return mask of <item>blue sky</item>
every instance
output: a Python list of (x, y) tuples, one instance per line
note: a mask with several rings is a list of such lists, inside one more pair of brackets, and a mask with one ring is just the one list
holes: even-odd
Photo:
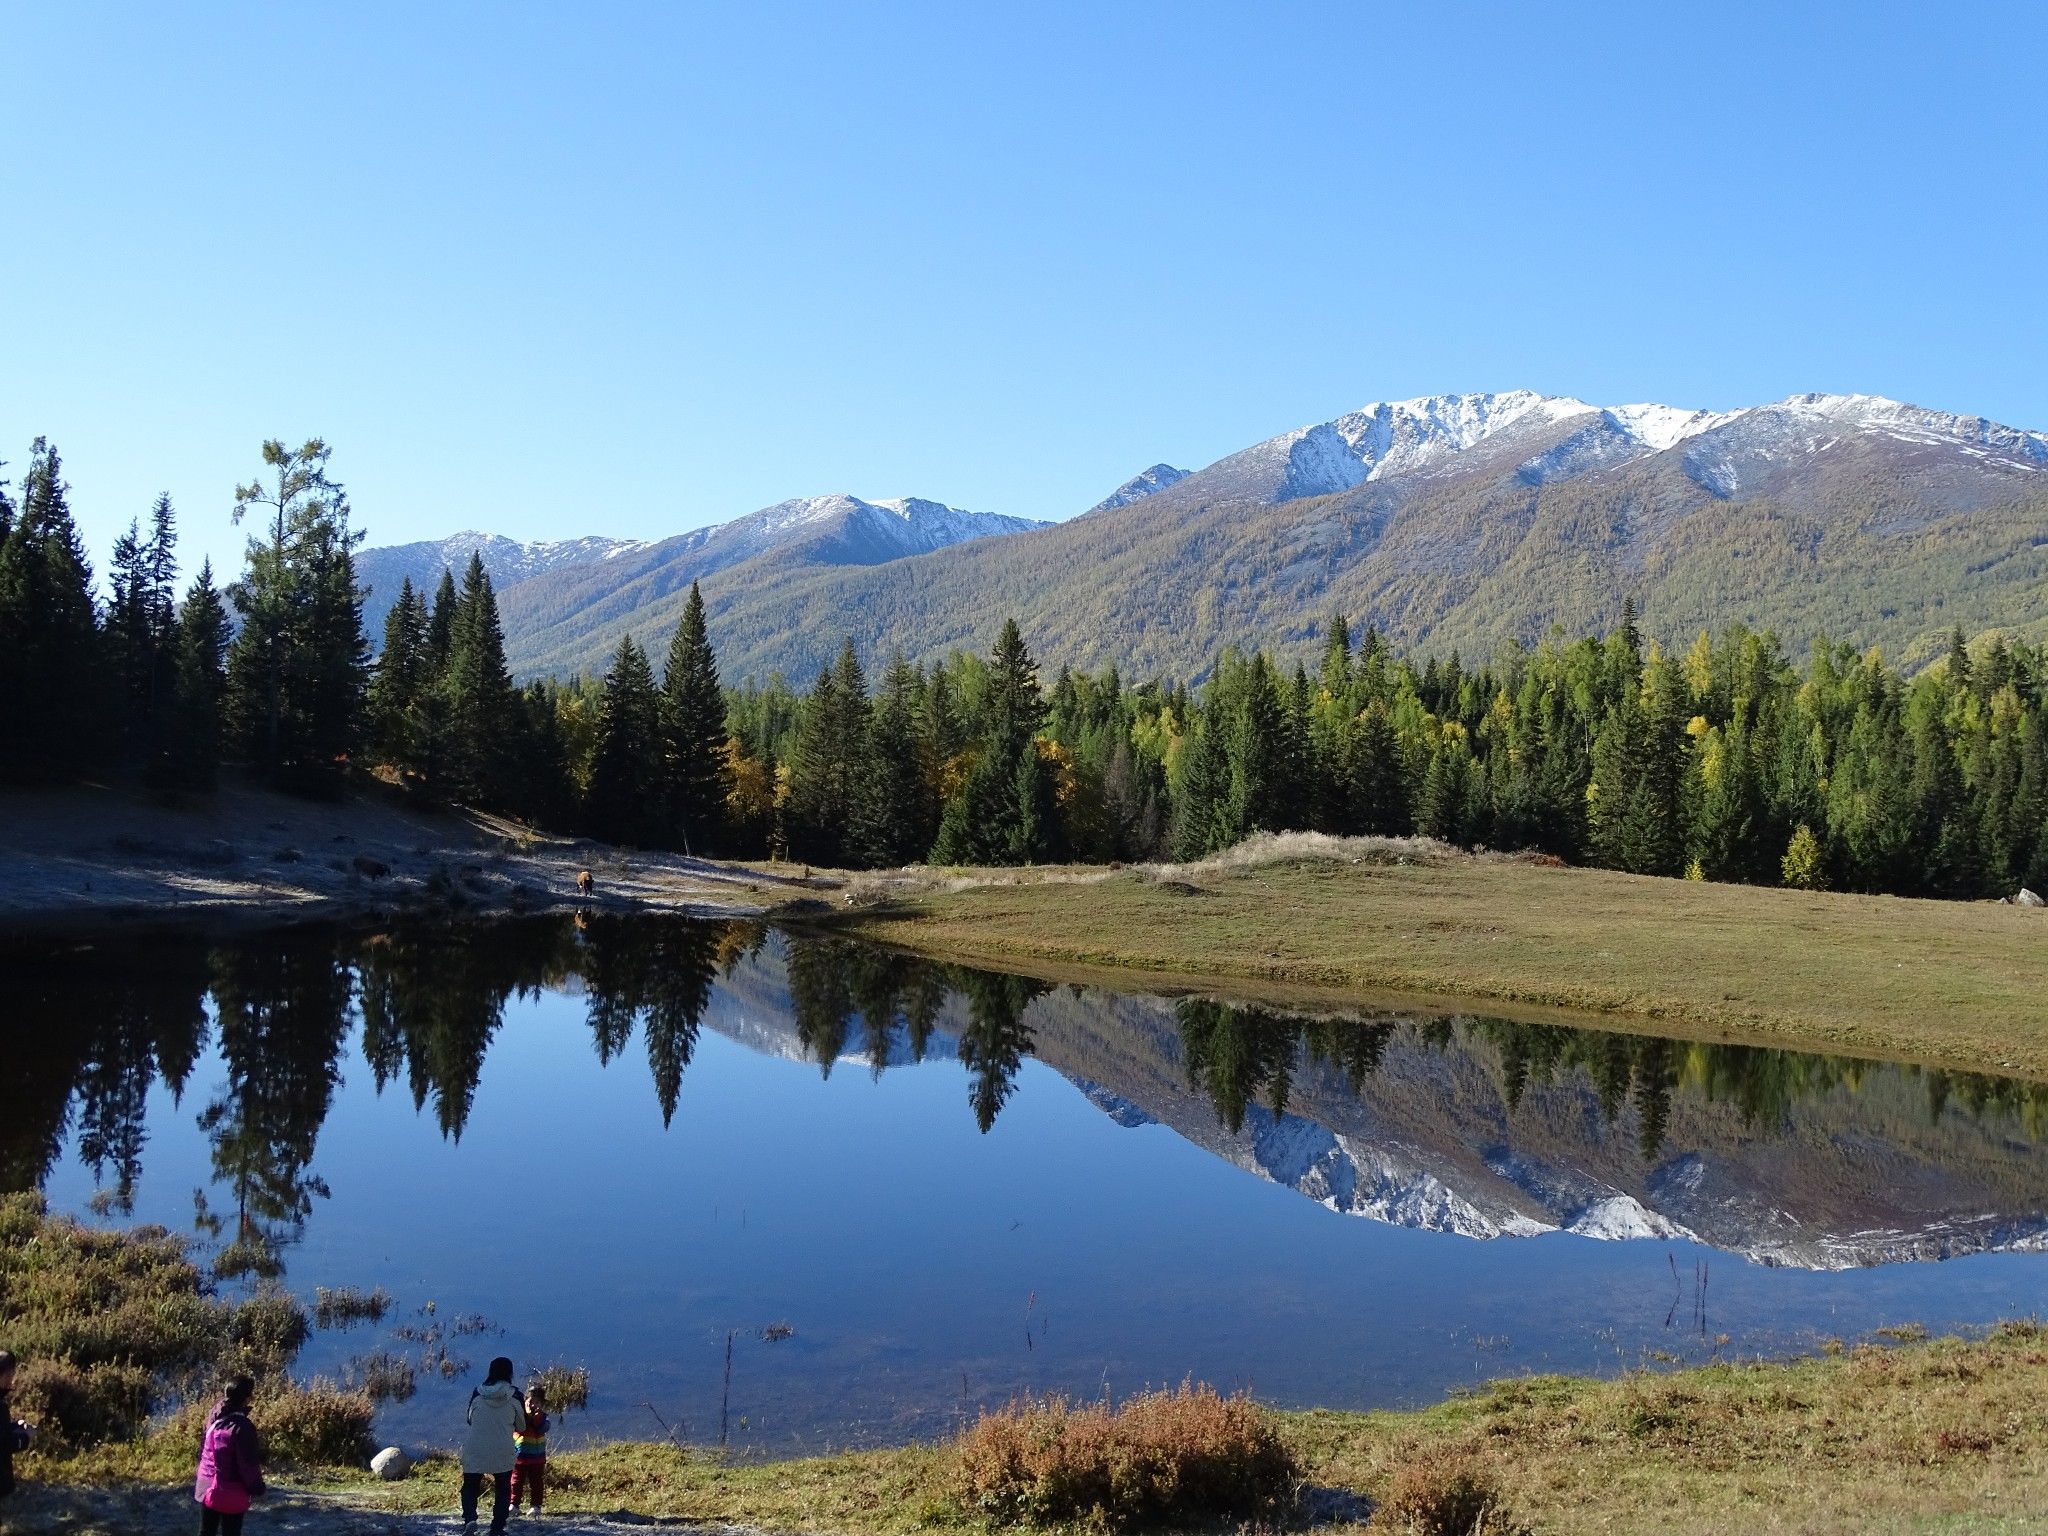
[(2039, 109), (2048, 9), (2039, 5), (952, 5), (12, 6), (0, 12), (8, 104), (0, 146), (0, 452), (16, 475), (36, 432), (59, 443), (94, 560), (160, 488), (175, 496), (192, 556), (240, 550), (225, 513), (262, 437), (325, 434), (373, 543), (482, 527), (520, 536), (662, 535), (798, 494), (924, 495), (977, 509), (1068, 516), (1155, 459), (1194, 467), (1266, 435), (1385, 397), (1524, 386), (1594, 399), (1726, 408), (1809, 389), (1869, 391), (2048, 428), (2048, 118)]

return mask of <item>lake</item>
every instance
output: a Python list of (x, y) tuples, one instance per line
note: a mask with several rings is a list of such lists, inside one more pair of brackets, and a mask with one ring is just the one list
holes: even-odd
[(2041, 1311), (2048, 1272), (2048, 1088), (1999, 1078), (1473, 1016), (1321, 1016), (1040, 983), (742, 923), (598, 916), (18, 944), (0, 953), (12, 1082), (0, 1084), (0, 1187), (44, 1189), (53, 1207), (101, 1224), (157, 1223), (187, 1235), (228, 1286), (384, 1286), (396, 1303), (382, 1324), (316, 1332), (299, 1367), (346, 1378), (379, 1351), (414, 1362), (418, 1392), (379, 1410), (385, 1439), (451, 1444), (469, 1387), (491, 1355), (588, 1367), (593, 1398), (560, 1435), (676, 1436), (777, 1455), (931, 1436), (1024, 1391), (1116, 1395), (1193, 1376), (1284, 1406), (1417, 1406), (1486, 1377), (1800, 1351), (1913, 1321), (1943, 1331)]

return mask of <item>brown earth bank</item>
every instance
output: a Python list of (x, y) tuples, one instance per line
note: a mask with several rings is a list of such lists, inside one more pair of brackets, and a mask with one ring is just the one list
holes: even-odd
[[(331, 800), (306, 799), (230, 779), (215, 793), (170, 806), (122, 785), (0, 792), (0, 931), (28, 932), (117, 924), (202, 922), (210, 926), (356, 916), (416, 907), (492, 913), (545, 911), (575, 906), (655, 908), (710, 915), (759, 915), (816, 887), (797, 867), (750, 866), (669, 853), (641, 852), (540, 832), (515, 821), (465, 809), (431, 810), (372, 780)], [(588, 869), (593, 879), (589, 897), (578, 891), (578, 875)]]

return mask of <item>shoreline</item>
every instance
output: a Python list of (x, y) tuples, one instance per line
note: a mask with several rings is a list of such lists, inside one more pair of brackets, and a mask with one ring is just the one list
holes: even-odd
[[(815, 934), (855, 937), (937, 960), (1116, 990), (1206, 996), (1309, 1013), (1489, 1016), (2048, 1080), (2048, 1024), (2035, 1001), (2048, 983), (2048, 912), (1989, 902), (1949, 902), (1665, 880), (1497, 854), (1467, 854), (1415, 839), (1261, 838), (1194, 865), (848, 872), (634, 851), (545, 833), (471, 811), (421, 809), (376, 783), (333, 802), (310, 801), (231, 781), (204, 803), (169, 809), (125, 789), (96, 787), (0, 794), (0, 941), (201, 928), (213, 932), (424, 913), (454, 918), (615, 911), (778, 921)], [(596, 878), (587, 898), (575, 886), (585, 868)]]
[[(0, 939), (202, 928), (218, 932), (423, 912), (476, 917), (593, 911), (663, 911), (703, 917), (761, 917), (828, 886), (814, 878), (745, 863), (631, 850), (537, 831), (514, 821), (461, 809), (425, 809), (383, 785), (358, 786), (334, 801), (308, 800), (228, 779), (215, 794), (182, 806), (164, 806), (125, 788), (100, 786), (0, 793)], [(595, 879), (591, 895), (579, 894), (576, 876), (587, 868)]]
[[(1265, 1410), (1300, 1464), (1301, 1489), (1283, 1529), (1359, 1530), (1406, 1466), (1449, 1461), (1481, 1467), (1523, 1529), (1700, 1533), (1743, 1529), (1885, 1531), (1944, 1516), (2039, 1509), (2048, 1478), (2039, 1450), (2048, 1440), (2048, 1337), (2038, 1323), (2011, 1322), (1972, 1336), (1929, 1337), (1913, 1326), (1786, 1360), (1710, 1362), (1663, 1369), (1647, 1363), (1616, 1377), (1521, 1376), (1489, 1381), (1420, 1409), (1391, 1411)], [(722, 1534), (766, 1531), (901, 1536), (937, 1526), (975, 1532), (1002, 1530), (959, 1502), (952, 1441), (795, 1459), (724, 1462), (713, 1449), (620, 1440), (552, 1455), (549, 1528), (575, 1534), (670, 1526)], [(52, 1461), (36, 1455), (20, 1464), (24, 1486), (5, 1513), (62, 1530), (169, 1536), (190, 1524), (189, 1451), (161, 1434)], [(455, 1477), (446, 1452), (424, 1456), (407, 1479), (387, 1485), (363, 1468), (303, 1467), (280, 1472), (280, 1497), (260, 1509), (266, 1531), (418, 1536), (448, 1528)]]

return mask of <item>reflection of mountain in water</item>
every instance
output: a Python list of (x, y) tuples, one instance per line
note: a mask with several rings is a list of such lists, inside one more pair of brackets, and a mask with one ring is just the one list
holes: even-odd
[(403, 1091), (453, 1139), (476, 1111), (481, 1063), (512, 995), (542, 988), (581, 996), (595, 1054), (618, 1071), (643, 1057), (664, 1124), (673, 1117), (704, 1026), (766, 1054), (876, 1074), (927, 1059), (957, 1060), (967, 1071), (967, 1108), (984, 1131), (997, 1124), (1026, 1055), (1045, 1060), (1123, 1127), (1165, 1126), (1216, 1155), (1348, 1215), (1486, 1239), (1565, 1230), (1600, 1238), (1685, 1236), (1768, 1263), (1827, 1268), (2048, 1244), (2048, 1171), (2037, 1149), (2048, 1088), (2006, 1080), (1765, 1050), (1485, 1019), (1313, 1018), (1225, 1005), (1086, 992), (927, 962), (844, 941), (771, 936), (756, 925), (597, 916), (482, 925), (409, 923), (377, 934), (300, 930), (206, 945), (187, 940), (110, 944), (0, 963), (14, 1008), (5, 1025), (9, 1080), (0, 1083), (0, 1189), (41, 1183), (68, 1133), (119, 1207), (132, 1191), (146, 1152), (145, 1099), (158, 1079), (179, 1094), (209, 1038), (221, 1053), (226, 1083), (196, 1114), (212, 1145), (217, 1194), (232, 1199), (233, 1247), (274, 1263), (326, 1191), (312, 1165), (353, 1026), (378, 1091)]
[[(1033, 1055), (1062, 1072), (1103, 1112), (1127, 1128), (1161, 1124), (1217, 1155), (1345, 1214), (1487, 1239), (1562, 1230), (1602, 1239), (1685, 1236), (1768, 1263), (1828, 1269), (1995, 1249), (2048, 1247), (2048, 1171), (2032, 1134), (2045, 1102), (2037, 1087), (1897, 1066), (1500, 1021), (1327, 1020), (1071, 989), (1039, 997), (1025, 1015)], [(756, 1048), (806, 1059), (774, 946), (726, 978), (725, 994), (746, 1004), (707, 1023)], [(845, 1049), (841, 1057), (896, 1066), (914, 1054), (901, 1027), (880, 1048)], [(961, 1010), (956, 998), (941, 1014), (926, 1053), (951, 1056)], [(1283, 1111), (1248, 1100), (1281, 1087)]]

